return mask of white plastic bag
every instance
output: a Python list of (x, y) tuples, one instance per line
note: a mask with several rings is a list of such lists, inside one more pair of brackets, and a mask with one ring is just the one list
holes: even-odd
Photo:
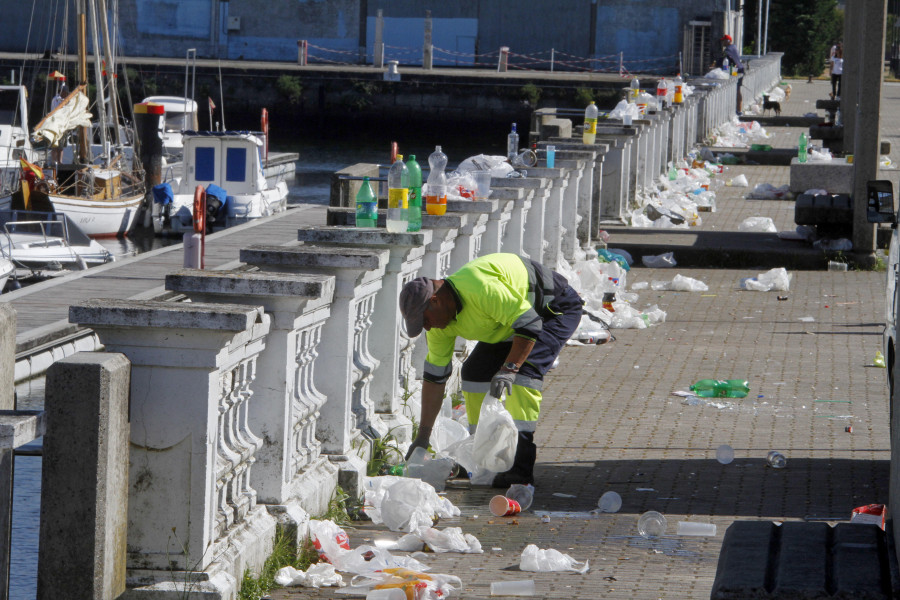
[(734, 187), (748, 187), (749, 183), (745, 175), (744, 174), (740, 174), (728, 182), (726, 185)]
[(514, 461), (518, 438), (518, 430), (510, 414), (497, 398), (487, 395), (482, 404), (472, 450), (477, 466), (498, 473), (507, 471), (511, 469)]
[(409, 532), (420, 526), (431, 526), (434, 516), (448, 518), (460, 515), (460, 511), (449, 499), (438, 496), (434, 488), (430, 485), (418, 479), (393, 476), (382, 476), (365, 478), (365, 511), (375, 525), (384, 522), (391, 530)]
[(535, 544), (530, 544), (523, 550), (520, 561), (520, 567), (521, 571), (544, 572), (569, 571), (582, 574), (589, 570), (589, 561), (585, 561), (581, 563), (570, 556), (553, 549), (541, 550)]
[(446, 454), (447, 449), (461, 441), (469, 437), (469, 433), (465, 426), (454, 420), (446, 417), (438, 416), (433, 427), (430, 439), (431, 446), (437, 455), (453, 458)]
[(321, 560), (332, 562), (339, 556), (350, 549), (349, 538), (346, 532), (339, 526), (330, 520), (320, 520), (312, 519), (309, 524), (310, 536), (318, 553)]
[(642, 256), (642, 263), (645, 267), (652, 268), (670, 268), (676, 265), (673, 252), (668, 252), (663, 254), (655, 256)]
[(277, 571), (274, 577), (274, 582), (283, 587), (293, 586), (316, 587), (314, 588), (334, 586), (342, 587), (344, 584), (341, 574), (336, 572), (334, 565), (327, 563), (318, 563), (310, 566), (306, 572), (298, 570), (290, 565), (282, 568)]
[(791, 276), (784, 268), (774, 268), (753, 278), (748, 278), (741, 280), (741, 288), (753, 291), (789, 291)]
[(772, 219), (767, 217), (750, 217), (739, 223), (738, 230), (742, 232), (764, 232), (775, 233), (777, 230)]
[(452, 552), (469, 553), (483, 553), (481, 545), (478, 539), (473, 535), (463, 533), (461, 527), (448, 527), (441, 531), (431, 527), (421, 527), (416, 530), (415, 534), (436, 553)]
[(650, 284), (652, 289), (658, 291), (687, 291), (691, 292), (708, 291), (708, 286), (704, 283), (696, 279), (677, 274), (671, 282), (661, 281), (654, 281)]

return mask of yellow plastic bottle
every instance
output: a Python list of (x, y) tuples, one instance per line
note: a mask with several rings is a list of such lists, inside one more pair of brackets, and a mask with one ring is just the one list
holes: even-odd
[(583, 144), (595, 144), (597, 121), (599, 112), (594, 100), (589, 105), (585, 110), (585, 115), (583, 135)]

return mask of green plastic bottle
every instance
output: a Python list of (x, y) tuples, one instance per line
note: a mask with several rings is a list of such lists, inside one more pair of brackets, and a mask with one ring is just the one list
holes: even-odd
[(377, 227), (377, 199), (374, 194), (368, 177), (365, 177), (356, 198), (356, 227)]
[(413, 232), (420, 230), (422, 221), (422, 172), (419, 164), (417, 163), (415, 155), (411, 155), (406, 164), (409, 174), (409, 192), (408, 196), (409, 220), (408, 231)]
[(807, 136), (805, 132), (801, 132), (799, 139), (798, 148), (798, 163), (806, 163), (808, 156), (807, 150), (808, 144), (808, 140)]
[(715, 397), (743, 398), (747, 396), (749, 392), (749, 383), (745, 380), (724, 380), (704, 379), (698, 381), (689, 387), (696, 396), (708, 398)]

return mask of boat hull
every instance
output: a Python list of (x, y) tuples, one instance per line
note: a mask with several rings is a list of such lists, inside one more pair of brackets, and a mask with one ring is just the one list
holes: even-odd
[(133, 229), (144, 198), (143, 194), (123, 196), (113, 200), (96, 200), (78, 197), (50, 194), (49, 199), (55, 211), (64, 214), (91, 238), (114, 237), (125, 235)]

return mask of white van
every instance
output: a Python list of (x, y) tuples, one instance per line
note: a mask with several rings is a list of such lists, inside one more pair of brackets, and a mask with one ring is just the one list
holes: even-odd
[(900, 299), (898, 281), (900, 277), (900, 234), (898, 234), (898, 220), (895, 208), (892, 183), (887, 180), (876, 180), (867, 182), (867, 220), (871, 223), (891, 223), (892, 232), (889, 253), (886, 283), (885, 326), (883, 333), (883, 353), (885, 358), (889, 398), (893, 398), (893, 369), (897, 353), (897, 316), (900, 311)]

